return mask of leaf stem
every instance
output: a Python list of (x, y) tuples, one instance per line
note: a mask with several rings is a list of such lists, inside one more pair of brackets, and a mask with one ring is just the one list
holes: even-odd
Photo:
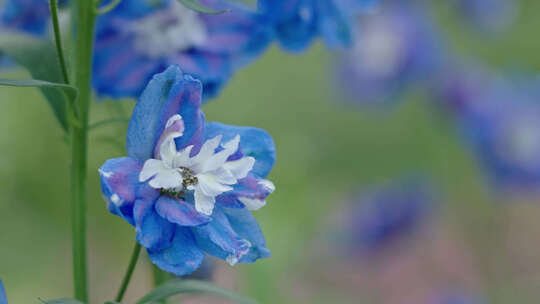
[(91, 130), (104, 126), (114, 123), (120, 123), (124, 122), (125, 123), (129, 122), (129, 118), (123, 117), (117, 117), (119, 118), (114, 118), (102, 120), (97, 122), (90, 125), (89, 126), (89, 130)]
[(63, 78), (65, 83), (68, 84), (70, 83), (65, 59), (60, 31), (58, 13), (57, 0), (49, 0), (53, 28), (54, 36), (58, 57)]
[(129, 264), (124, 277), (120, 288), (115, 299), (116, 302), (121, 302), (123, 298), (128, 286), (132, 276), (134, 270), (137, 263), (138, 259), (141, 249), (141, 246), (137, 241), (133, 250)]
[(87, 176), (88, 138), (89, 109), (91, 100), (91, 81), (92, 57), (95, 22), (95, 16), (93, 12), (93, 1), (85, 0), (74, 1), (72, 13), (75, 31), (74, 52), (74, 85), (79, 91), (79, 96), (72, 110), (74, 115), (80, 123), (80, 126), (71, 125), (70, 131), (71, 137), (72, 162), (71, 167), (72, 213), (73, 255), (73, 267), (75, 299), (88, 304), (88, 285), (86, 243)]

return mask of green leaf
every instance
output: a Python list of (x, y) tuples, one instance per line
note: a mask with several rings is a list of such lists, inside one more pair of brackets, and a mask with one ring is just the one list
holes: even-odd
[(107, 301), (103, 304), (122, 304), (120, 302), (108, 301)]
[(257, 303), (256, 301), (249, 299), (230, 291), (221, 288), (213, 284), (207, 282), (194, 280), (172, 280), (157, 287), (151, 291), (137, 302), (137, 304), (142, 304), (156, 302), (178, 294), (191, 293), (207, 293), (219, 295), (237, 302), (238, 303), (253, 304)]
[(188, 8), (201, 13), (210, 14), (220, 14), (231, 11), (229, 10), (214, 10), (204, 6), (201, 4), (196, 0), (178, 0), (179, 2)]
[[(0, 52), (5, 54), (15, 60), (18, 64), (27, 69), (34, 79), (38, 79), (53, 83), (62, 83), (63, 81), (59, 65), (55, 47), (51, 41), (37, 38), (24, 34), (5, 31), (0, 31)], [(57, 119), (64, 130), (68, 129), (67, 105), (63, 91), (58, 89), (54, 86), (38, 86), (46, 98), (52, 109)]]
[(54, 83), (46, 81), (31, 79), (30, 80), (24, 79), (6, 79), (0, 78), (0, 85), (3, 86), (26, 87), (49, 88), (56, 89), (66, 96), (65, 97), (70, 104), (75, 101), (78, 95), (78, 90), (73, 86), (68, 85), (61, 83)]
[(55, 299), (51, 300), (43, 301), (43, 303), (48, 304), (85, 304), (75, 299), (69, 298), (58, 298), (60, 299)]

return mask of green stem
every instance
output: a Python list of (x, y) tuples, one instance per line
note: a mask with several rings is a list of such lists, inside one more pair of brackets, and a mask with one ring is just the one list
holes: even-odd
[(75, 65), (74, 84), (79, 90), (79, 97), (73, 108), (74, 115), (82, 125), (79, 126), (71, 126), (72, 163), (71, 172), (72, 205), (73, 263), (75, 298), (84, 303), (88, 303), (88, 289), (86, 243), (86, 220), (87, 198), (87, 166), (89, 109), (91, 98), (91, 73), (95, 20), (93, 1), (87, 0), (78, 0), (74, 2), (73, 20), (77, 23), (73, 25), (76, 30), (75, 36), (74, 61)]
[(91, 130), (104, 126), (114, 123), (127, 123), (129, 122), (129, 118), (121, 117), (117, 118), (113, 118), (100, 121), (97, 122), (90, 125), (89, 126), (89, 130)]
[(116, 302), (121, 302), (126, 291), (132, 276), (134, 270), (138, 260), (139, 255), (141, 250), (141, 246), (140, 244), (136, 242), (135, 247), (134, 247), (130, 261), (124, 277), (120, 288), (115, 299)]
[(59, 21), (58, 15), (57, 0), (50, 0), (50, 8), (53, 28), (56, 47), (59, 60), (60, 66), (64, 81), (67, 84), (69, 84), (69, 78), (63, 49), (62, 45), (62, 41), (60, 32)]

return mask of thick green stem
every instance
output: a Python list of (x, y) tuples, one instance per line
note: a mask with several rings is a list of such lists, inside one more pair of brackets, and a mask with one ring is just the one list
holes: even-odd
[(80, 127), (71, 126), (72, 164), (71, 171), (73, 239), (73, 263), (75, 298), (88, 304), (88, 290), (86, 244), (86, 220), (87, 198), (87, 168), (88, 134), (89, 109), (91, 98), (91, 74), (95, 19), (94, 10), (94, 2), (90, 0), (77, 0), (72, 13), (76, 16), (74, 25), (76, 30), (75, 36), (74, 61), (74, 85), (79, 89), (79, 97), (73, 108), (73, 113), (80, 123)]
[(141, 250), (141, 246), (137, 241), (133, 250), (131, 258), (126, 272), (124, 277), (120, 288), (115, 299), (116, 302), (121, 302), (126, 291), (130, 281), (137, 262)]
[(53, 28), (55, 42), (59, 61), (60, 66), (64, 82), (69, 85), (69, 78), (64, 53), (60, 31), (57, 4), (57, 0), (50, 0), (50, 6), (51, 16)]

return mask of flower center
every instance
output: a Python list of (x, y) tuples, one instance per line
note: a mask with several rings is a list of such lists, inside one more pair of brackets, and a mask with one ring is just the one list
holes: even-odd
[(135, 36), (135, 48), (141, 52), (152, 58), (169, 56), (202, 44), (206, 41), (207, 33), (205, 25), (196, 12), (185, 7), (176, 1), (171, 1), (171, 5), (133, 23), (130, 30)]
[(183, 187), (187, 189), (188, 187), (196, 185), (198, 183), (198, 179), (195, 175), (195, 172), (192, 170), (188, 168), (184, 167), (180, 167), (181, 174), (183, 179), (182, 183)]

